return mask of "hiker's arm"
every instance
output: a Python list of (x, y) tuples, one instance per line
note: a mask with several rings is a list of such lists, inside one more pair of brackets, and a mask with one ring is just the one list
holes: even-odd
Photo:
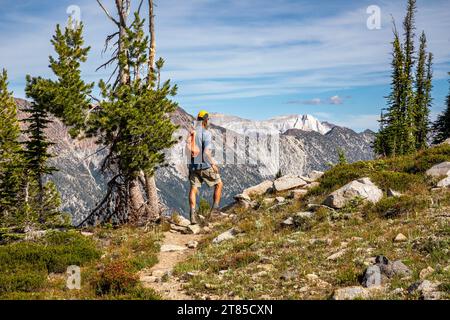
[(186, 144), (189, 154), (190, 152), (191, 156), (195, 149), (196, 151), (195, 142), (195, 132), (193, 129), (188, 135), (186, 141), (187, 142)]
[(211, 150), (210, 148), (206, 148), (204, 151), (204, 156), (205, 154), (206, 158), (211, 165), (213, 169), (216, 173), (219, 173), (219, 170), (217, 164), (213, 158), (212, 155)]

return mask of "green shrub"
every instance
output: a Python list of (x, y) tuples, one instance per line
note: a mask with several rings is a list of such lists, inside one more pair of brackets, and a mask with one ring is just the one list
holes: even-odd
[(132, 273), (132, 267), (129, 262), (121, 261), (113, 261), (104, 266), (104, 268), (93, 282), (93, 286), (97, 295), (109, 295), (107, 294), (117, 295), (124, 294), (134, 289), (137, 285), (139, 280), (137, 275)]
[(82, 265), (100, 256), (100, 252), (97, 250), (93, 241), (75, 232), (50, 232), (41, 240), (37, 242), (18, 242), (0, 246), (0, 292), (23, 291), (35, 290), (44, 284), (48, 273), (55, 272), (65, 272), (69, 265)]
[(41, 288), (45, 284), (47, 279), (47, 275), (45, 271), (34, 270), (27, 268), (22, 269), (18, 269), (0, 273), (0, 293), (15, 292), (19, 291), (24, 292), (30, 292)]
[(406, 191), (410, 189), (415, 185), (424, 184), (424, 177), (421, 175), (411, 174), (402, 172), (386, 171), (381, 171), (379, 172), (375, 172), (370, 175), (370, 177), (375, 184), (379, 187), (385, 190), (392, 189), (398, 191)]
[(411, 213), (426, 209), (429, 205), (429, 200), (425, 198), (418, 196), (407, 195), (403, 195), (399, 197), (390, 197), (381, 199), (378, 203), (368, 210), (374, 212), (380, 216), (386, 218), (390, 218), (400, 216), (409, 213)]

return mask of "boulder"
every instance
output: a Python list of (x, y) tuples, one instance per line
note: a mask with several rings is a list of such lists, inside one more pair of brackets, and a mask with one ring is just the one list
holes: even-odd
[(281, 203), (285, 202), (286, 199), (283, 197), (276, 197), (275, 199), (277, 203)]
[(273, 182), (273, 186), (274, 190), (278, 192), (292, 189), (304, 186), (308, 183), (300, 177), (298, 176), (284, 176), (278, 179), (277, 179)]
[(312, 180), (312, 181), (316, 181), (321, 178), (324, 174), (324, 172), (320, 171), (312, 170), (314, 171), (312, 171), (308, 174), (308, 178)]
[(414, 283), (408, 288), (408, 292), (411, 294), (417, 292), (419, 293), (421, 298), (425, 300), (438, 300), (442, 298), (443, 293), (439, 291), (440, 282), (434, 282), (427, 280), (423, 280)]
[(194, 224), (196, 225), (191, 225), (187, 226), (187, 230), (188, 229), (190, 233), (194, 234), (198, 234), (200, 233), (202, 229), (201, 228), (198, 224)]
[(369, 288), (369, 287), (380, 286), (382, 285), (382, 277), (380, 267), (376, 265), (373, 265), (369, 267), (365, 271), (362, 283), (363, 286)]
[(194, 240), (192, 240), (188, 242), (187, 245), (188, 248), (193, 249), (197, 248), (198, 244), (198, 242)]
[(188, 229), (186, 227), (182, 227), (174, 224), (170, 224), (170, 227), (172, 231), (174, 231), (184, 233), (188, 233)]
[(343, 256), (346, 252), (347, 250), (345, 249), (343, 249), (333, 254), (328, 257), (327, 256), (327, 260), (334, 261), (338, 259)]
[(438, 188), (445, 188), (450, 186), (450, 177), (447, 177), (439, 181), (436, 185)]
[(407, 277), (412, 275), (412, 271), (401, 261), (399, 260), (397, 260), (392, 263), (392, 270), (394, 274), (399, 276), (402, 277)]
[(435, 177), (448, 176), (450, 172), (450, 162), (446, 161), (448, 162), (443, 162), (436, 165), (435, 165), (428, 170), (426, 171), (426, 175), (433, 177)]
[(180, 215), (179, 215), (174, 219), (174, 223), (182, 227), (186, 227), (191, 224), (190, 220)]
[(381, 255), (376, 257), (375, 261), (375, 265), (377, 265), (380, 269), (382, 275), (387, 277), (390, 278), (396, 275), (397, 275), (401, 277), (406, 277), (411, 276), (412, 272), (402, 261), (398, 260), (391, 262), (384, 256)]
[(47, 230), (32, 230), (34, 231), (30, 231), (26, 232), (24, 239), (27, 241), (32, 241), (37, 240), (45, 236), (47, 232)]
[(224, 241), (230, 240), (235, 238), (235, 235), (239, 233), (239, 232), (236, 228), (232, 228), (228, 230), (219, 235), (211, 241), (214, 242), (212, 243), (218, 244)]
[(294, 189), (296, 190), (292, 190), (289, 195), (289, 198), (297, 200), (304, 196), (308, 191), (309, 190), (301, 189)]
[(251, 198), (252, 197), (254, 197), (262, 195), (268, 192), (273, 186), (273, 182), (269, 180), (266, 180), (259, 184), (246, 189), (241, 193)]
[(310, 218), (314, 217), (315, 213), (314, 212), (306, 211), (304, 212), (299, 212), (295, 214), (296, 217), (309, 218)]
[(401, 233), (400, 233), (394, 238), (394, 242), (404, 242), (408, 240), (408, 238), (404, 235)]
[(365, 299), (369, 298), (369, 289), (359, 286), (354, 286), (350, 287), (347, 287), (338, 289), (334, 291), (333, 298), (335, 300), (348, 300), (361, 299)]
[(161, 252), (172, 252), (183, 251), (187, 249), (185, 246), (182, 246), (170, 244), (164, 244), (166, 245), (162, 245), (160, 249)]
[(419, 274), (419, 278), (422, 280), (423, 280), (429, 276), (433, 273), (434, 273), (435, 270), (431, 267), (430, 266), (426, 268), (421, 270)]
[(383, 196), (382, 190), (377, 187), (369, 178), (363, 178), (361, 179), (355, 180), (345, 185), (332, 193), (325, 199), (324, 204), (331, 207), (339, 209), (344, 207), (349, 201), (358, 197), (376, 204)]
[(288, 217), (290, 218), (285, 219), (281, 224), (285, 226), (290, 226), (294, 225), (294, 219), (292, 217)]

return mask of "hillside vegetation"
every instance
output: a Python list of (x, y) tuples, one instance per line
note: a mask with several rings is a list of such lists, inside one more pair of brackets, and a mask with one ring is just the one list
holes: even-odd
[[(118, 229), (103, 227), (86, 231), (68, 230), (64, 231), (54, 230), (31, 239), (12, 240), (11, 237), (3, 237), (3, 245), (0, 245), (0, 299), (152, 299), (160, 299), (159, 295), (150, 289), (143, 288), (139, 280), (138, 272), (142, 269), (153, 265), (157, 262), (158, 242), (160, 235), (159, 231), (125, 227)], [(67, 278), (66, 270), (69, 265), (75, 265), (81, 267), (81, 288), (69, 290), (67, 286)]]
[[(198, 298), (263, 299), (330, 299), (339, 288), (360, 286), (366, 268), (374, 264), (376, 257), (382, 255), (392, 261), (401, 260), (412, 273), (407, 276), (395, 275), (363, 298), (380, 299), (413, 299), (424, 298), (419, 289), (415, 290), (420, 281), (427, 280), (436, 285), (441, 298), (450, 298), (450, 258), (449, 254), (450, 234), (449, 218), (450, 194), (446, 188), (434, 188), (436, 181), (426, 176), (425, 171), (436, 164), (450, 160), (450, 145), (444, 144), (409, 156), (336, 165), (328, 171), (317, 181), (321, 183), (298, 200), (291, 200), (276, 206), (267, 205), (267, 197), (288, 197), (287, 193), (260, 196), (255, 200), (259, 203), (251, 209), (236, 206), (230, 210), (231, 215), (218, 224), (216, 231), (200, 243), (198, 252), (185, 262), (178, 265), (176, 269), (178, 276), (186, 278), (186, 287), (189, 293)], [(320, 205), (329, 193), (354, 180), (367, 176), (384, 191), (384, 196), (377, 204), (367, 203), (357, 198), (342, 209), (334, 209)], [(233, 227), (240, 232), (233, 239), (217, 243), (212, 243), (213, 237)], [(314, 211), (312, 218), (306, 218), (297, 212)], [(388, 192), (401, 192), (396, 196), (387, 197)], [(288, 224), (282, 222), (291, 217), (294, 223)]]

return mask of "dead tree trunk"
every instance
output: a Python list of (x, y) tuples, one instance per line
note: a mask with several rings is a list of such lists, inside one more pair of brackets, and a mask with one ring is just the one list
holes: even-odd
[[(147, 209), (152, 219), (155, 219), (159, 217), (161, 213), (154, 174), (150, 176), (148, 173), (144, 173), (145, 186), (147, 198)], [(150, 42), (148, 58), (148, 80), (149, 90), (151, 87), (152, 83), (154, 83), (154, 69), (156, 50), (156, 42), (154, 26), (154, 21), (153, 0), (148, 0), (149, 8), (149, 26)]]

